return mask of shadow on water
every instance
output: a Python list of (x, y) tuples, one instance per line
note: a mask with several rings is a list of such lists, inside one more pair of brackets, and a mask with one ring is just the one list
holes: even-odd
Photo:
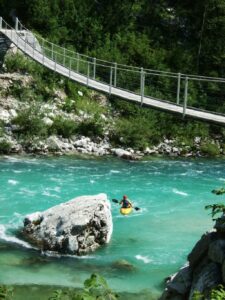
[[(62, 264), (66, 267), (74, 269), (74, 282), (76, 281), (78, 272), (84, 272), (90, 275), (94, 273), (102, 274), (106, 277), (108, 273), (112, 277), (118, 277), (118, 274), (126, 276), (134, 272), (138, 272), (135, 266), (124, 260), (115, 261), (114, 263), (96, 265), (96, 262), (86, 261), (82, 259), (74, 257), (53, 257), (42, 254), (39, 250), (31, 249), (26, 249), (19, 245), (2, 241), (0, 243), (0, 254), (8, 254), (16, 257), (20, 259), (14, 260), (11, 258), (5, 261), (5, 265), (12, 266), (15, 273), (18, 268), (26, 269), (33, 273), (38, 272), (43, 267), (54, 265), (60, 269)], [(64, 291), (70, 291), (75, 292), (80, 290), (79, 288), (67, 287), (54, 285), (30, 284), (14, 284), (9, 286), (13, 288), (13, 300), (46, 300), (50, 298), (55, 290), (60, 289)], [(137, 293), (123, 292), (116, 292), (121, 300), (155, 300), (159, 298), (159, 294), (150, 290), (146, 289)], [(33, 295), (28, 297), (28, 295)]]

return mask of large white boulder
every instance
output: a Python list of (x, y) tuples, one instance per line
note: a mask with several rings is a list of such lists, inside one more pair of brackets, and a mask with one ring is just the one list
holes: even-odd
[(29, 241), (44, 251), (53, 251), (64, 254), (70, 254), (83, 255), (93, 251), (99, 247), (99, 246), (109, 242), (111, 237), (113, 228), (110, 202), (107, 198), (106, 194), (100, 194), (93, 196), (84, 196), (78, 197), (69, 201), (53, 207), (43, 212), (36, 212), (27, 216), (24, 220), (24, 225), (23, 232)]

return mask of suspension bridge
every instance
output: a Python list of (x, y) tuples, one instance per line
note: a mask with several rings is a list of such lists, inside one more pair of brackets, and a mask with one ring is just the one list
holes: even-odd
[(0, 17), (0, 33), (4, 35), (8, 42), (12, 43), (23, 52), (37, 62), (50, 69), (74, 81), (93, 89), (116, 96), (141, 105), (142, 106), (149, 107), (181, 115), (183, 117), (188, 117), (218, 124), (224, 126), (225, 124), (225, 94), (224, 90), (225, 84), (225, 79), (223, 78), (200, 76), (154, 70), (125, 65), (95, 58), (75, 52), (52, 43), (24, 27), (16, 17), (15, 27), (12, 27)]

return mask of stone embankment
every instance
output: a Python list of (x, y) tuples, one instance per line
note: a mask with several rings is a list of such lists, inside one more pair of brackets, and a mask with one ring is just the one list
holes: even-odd
[(86, 196), (78, 197), (69, 201), (53, 207), (43, 212), (38, 212), (28, 215), (24, 220), (23, 234), (26, 239), (43, 251), (49, 251), (64, 254), (83, 255), (94, 251), (100, 246), (109, 242), (112, 234), (113, 228), (110, 202), (108, 200), (106, 194), (100, 194), (95, 196)]
[(160, 300), (192, 300), (195, 293), (198, 292), (204, 296), (204, 299), (210, 299), (210, 294), (211, 290), (221, 284), (225, 286), (225, 216), (223, 216), (217, 220), (214, 229), (210, 232), (206, 232), (196, 244), (188, 256), (188, 261), (186, 265), (180, 269), (177, 273), (170, 276), (166, 283), (166, 287)]

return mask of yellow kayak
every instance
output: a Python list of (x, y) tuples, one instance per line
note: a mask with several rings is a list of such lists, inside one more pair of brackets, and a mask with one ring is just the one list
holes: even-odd
[(132, 207), (127, 207), (129, 208), (120, 208), (120, 213), (124, 215), (127, 215), (131, 213), (132, 211)]

